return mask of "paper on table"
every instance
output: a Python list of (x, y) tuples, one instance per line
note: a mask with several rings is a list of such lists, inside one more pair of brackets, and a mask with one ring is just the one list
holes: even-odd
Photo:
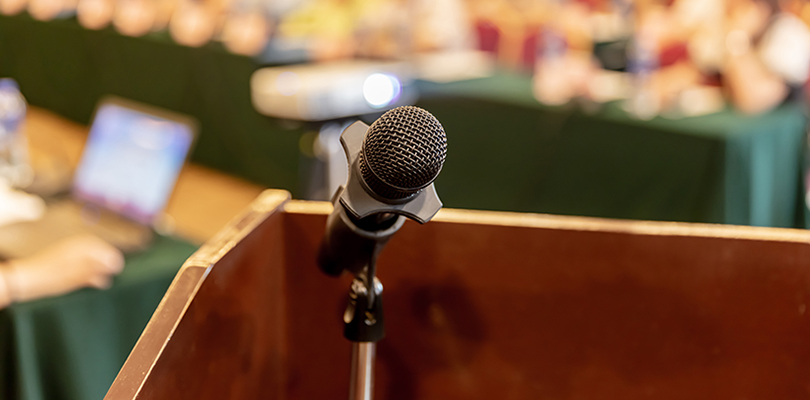
[(46, 206), (44, 200), (38, 196), (29, 194), (12, 188), (6, 181), (0, 179), (0, 226), (3, 226), (18, 222), (29, 221), (40, 219), (44, 213)]

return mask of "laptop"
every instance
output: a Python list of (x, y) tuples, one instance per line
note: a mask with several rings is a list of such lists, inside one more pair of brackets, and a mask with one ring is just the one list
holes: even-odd
[(187, 156), (197, 135), (197, 123), (192, 118), (119, 98), (103, 99), (97, 108), (81, 159), (75, 173), (69, 198), (50, 202), (43, 217), (35, 221), (18, 223), (0, 228), (0, 257), (9, 258), (28, 256), (66, 237), (84, 233), (94, 234), (127, 253), (140, 251), (147, 248), (154, 235), (153, 227), (162, 215)]

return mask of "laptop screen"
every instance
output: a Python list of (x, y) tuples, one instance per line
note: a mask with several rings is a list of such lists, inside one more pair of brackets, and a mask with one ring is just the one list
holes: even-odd
[(73, 185), (74, 196), (109, 209), (138, 222), (145, 224), (151, 223), (164, 209), (193, 140), (194, 133), (190, 125), (131, 109), (114, 103), (104, 103), (98, 109), (87, 140), (81, 161), (76, 172)]

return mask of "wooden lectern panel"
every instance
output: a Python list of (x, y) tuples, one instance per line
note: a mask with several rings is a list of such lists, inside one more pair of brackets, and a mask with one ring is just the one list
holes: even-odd
[[(810, 397), (810, 232), (779, 229), (622, 221), (521, 214), (444, 210), (426, 226), (408, 222), (383, 252), (378, 268), (384, 289), (387, 336), (378, 346), (376, 399), (747, 399), (766, 398), (797, 399)], [(187, 262), (107, 395), (107, 399), (343, 399), (348, 393), (350, 346), (342, 337), (342, 315), (350, 278), (329, 278), (318, 271), (314, 259), (330, 207), (327, 203), (286, 202), (283, 211), (272, 209), (284, 200), (266, 194), (242, 220), (219, 237), (225, 249), (212, 242)], [(181, 291), (185, 272), (200, 269), (196, 291)], [(188, 304), (184, 313), (170, 310), (174, 302)], [(151, 347), (162, 346), (159, 354)]]

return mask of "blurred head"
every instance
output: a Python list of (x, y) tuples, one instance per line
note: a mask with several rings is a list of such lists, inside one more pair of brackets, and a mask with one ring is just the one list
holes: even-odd
[(28, 0), (0, 0), (0, 13), (7, 15), (13, 15), (17, 14), (21, 12), (25, 9), (28, 4)]
[(64, 0), (30, 0), (28, 6), (29, 13), (33, 18), (44, 21), (50, 20), (58, 16), (65, 8)]
[(77, 18), (80, 24), (85, 28), (95, 30), (104, 28), (111, 22), (115, 7), (113, 0), (79, 0), (77, 7)]
[(171, 35), (175, 41), (183, 45), (194, 47), (199, 47), (209, 42), (214, 34), (216, 26), (214, 15), (205, 8), (204, 5), (191, 1), (184, 1), (177, 9), (170, 20), (169, 27)]
[(257, 12), (242, 13), (234, 14), (228, 16), (223, 27), (222, 35), (222, 39), (228, 49), (237, 54), (247, 55), (252, 56), (262, 51), (267, 44), (271, 31), (271, 24), (263, 15)]
[(117, 7), (113, 15), (113, 23), (116, 28), (121, 34), (129, 36), (141, 36), (151, 31), (154, 24), (157, 11), (154, 1), (150, 0), (117, 0)]

